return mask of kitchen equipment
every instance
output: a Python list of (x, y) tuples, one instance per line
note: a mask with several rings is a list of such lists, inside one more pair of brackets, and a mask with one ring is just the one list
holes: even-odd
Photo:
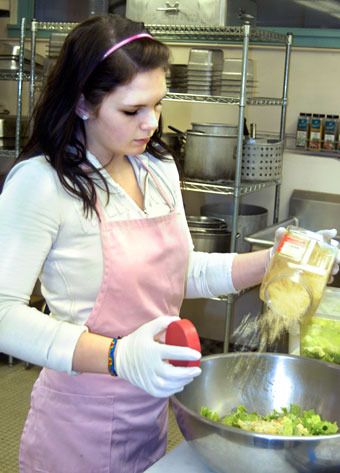
[(217, 135), (189, 130), (188, 129), (186, 139), (184, 166), (184, 173), (186, 177), (195, 179), (212, 181), (221, 180), (229, 180), (234, 177), (236, 161), (235, 151), (237, 140), (237, 135)]
[(256, 411), (262, 414), (268, 413), (274, 409), (280, 409), (294, 403), (305, 409), (313, 409), (325, 419), (335, 421), (340, 425), (340, 406), (337, 395), (340, 391), (340, 366), (295, 356), (270, 353), (232, 353), (204, 357), (201, 361), (202, 374), (180, 392), (172, 397), (172, 403), (177, 422), (183, 435), (200, 458), (214, 471), (221, 473), (323, 473), (340, 471), (340, 433), (330, 436), (304, 437), (278, 436), (248, 432), (236, 428), (218, 424), (200, 416), (199, 411), (202, 406), (207, 406), (216, 411), (221, 415), (229, 413), (238, 405), (243, 404), (251, 411)]
[(199, 216), (186, 216), (186, 218), (188, 225), (190, 229), (203, 229), (201, 230), (208, 229), (225, 229), (226, 231), (227, 227), (226, 224), (223, 219), (207, 217)]
[[(224, 58), (223, 66), (221, 74), (221, 87), (220, 91), (222, 96), (240, 96), (241, 85), (242, 77), (242, 58)], [(248, 58), (247, 69), (246, 92), (248, 96), (253, 96), (255, 91), (256, 82), (254, 79), (254, 62)]]
[[(7, 42), (0, 42), (0, 70), (11, 71), (19, 71), (19, 62), (20, 46), (15, 44), (14, 45)], [(24, 71), (30, 72), (31, 53), (30, 50), (24, 49)], [(35, 53), (35, 66), (37, 72), (42, 69), (44, 62), (44, 56)]]
[(187, 75), (188, 77), (187, 71), (188, 67), (187, 64), (171, 64), (169, 70), (167, 81), (168, 88), (170, 89), (170, 92), (177, 93), (187, 93)]
[(237, 125), (233, 125), (221, 123), (203, 123), (193, 122), (191, 123), (192, 129), (193, 131), (197, 131), (214, 135), (223, 135), (227, 136), (230, 135), (234, 136), (237, 135), (238, 128)]
[[(173, 345), (187, 347), (191, 348), (200, 352), (201, 350), (200, 340), (198, 334), (194, 325), (190, 320), (186, 319), (181, 319), (173, 322), (167, 327), (165, 338), (165, 343), (169, 345)], [(195, 361), (177, 360), (169, 360), (170, 363), (175, 366), (200, 366), (200, 360)]]
[(146, 24), (169, 25), (237, 25), (241, 24), (240, 12), (247, 13), (256, 16), (256, 2), (252, 0), (171, 0), (167, 1), (163, 0), (126, 0), (126, 16), (132, 20), (145, 22)]
[(289, 204), (289, 214), (297, 217), (301, 226), (307, 229), (314, 230), (325, 228), (335, 228), (340, 220), (340, 194), (335, 194), (294, 189)]
[(269, 226), (258, 231), (252, 234), (248, 235), (243, 239), (250, 244), (250, 251), (256, 251), (272, 247), (274, 243), (275, 239), (275, 234), (276, 230), (280, 227), (287, 227), (288, 225), (292, 225), (299, 226), (299, 221), (296, 217), (292, 217), (273, 225)]
[(241, 178), (246, 181), (265, 181), (278, 179), (281, 177), (283, 148), (283, 142), (278, 140), (262, 138), (256, 138), (256, 141), (250, 141), (243, 143), (243, 150), (241, 172)]
[(173, 154), (181, 160), (184, 158), (184, 143), (185, 141), (183, 137), (177, 133), (168, 132), (164, 132), (161, 136), (162, 141), (164, 141), (167, 145), (172, 152), (173, 150)]
[(184, 139), (186, 139), (186, 132), (184, 132), (177, 128), (171, 125), (168, 125), (168, 128), (176, 133)]
[(209, 252), (219, 252), (224, 253), (229, 251), (230, 243), (230, 233), (227, 228), (227, 226), (223, 220), (209, 217), (191, 216), (187, 216), (187, 220), (189, 228), (194, 245), (196, 251)]
[(48, 57), (51, 59), (55, 59), (58, 57), (61, 50), (63, 46), (65, 40), (67, 36), (67, 33), (57, 32), (51, 32), (50, 34), (48, 46)]
[[(6, 113), (2, 114), (0, 112), (0, 149), (14, 149), (15, 147), (16, 118), (17, 119), (15, 115), (10, 115)], [(21, 117), (21, 134), (22, 138), (27, 138), (28, 134), (28, 117)]]
[[(223, 73), (224, 78), (228, 79), (241, 80), (242, 72), (242, 58), (224, 58), (222, 75)], [(247, 66), (247, 80), (254, 79), (254, 63), (252, 59), (248, 59)]]
[(189, 59), (187, 69), (187, 87), (188, 93), (202, 95), (202, 94), (215, 95), (220, 95), (221, 74), (223, 63), (223, 50), (219, 49), (200, 49), (192, 48), (189, 53)]
[[(262, 207), (248, 204), (240, 204), (239, 208), (238, 223), (238, 234), (239, 234), (236, 246), (236, 252), (246, 252), (250, 250), (250, 244), (245, 239), (246, 236), (266, 227), (267, 226), (268, 210)], [(227, 197), (225, 203), (211, 204), (206, 204), (201, 207), (200, 211), (201, 215), (224, 219), (229, 229), (232, 227), (233, 210), (234, 206), (233, 198)]]

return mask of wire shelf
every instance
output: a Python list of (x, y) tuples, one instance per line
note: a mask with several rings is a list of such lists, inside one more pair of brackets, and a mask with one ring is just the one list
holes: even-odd
[[(0, 80), (10, 80), (17, 81), (20, 79), (20, 75), (18, 71), (2, 70), (0, 72)], [(31, 80), (30, 79), (30, 72), (23, 72), (22, 76), (22, 80), (27, 81)], [(42, 81), (43, 76), (41, 75), (43, 74), (36, 74), (35, 76), (35, 80), (38, 81)]]
[[(150, 33), (159, 38), (162, 39), (177, 41), (219, 41), (223, 42), (234, 41), (242, 41), (244, 36), (244, 31), (242, 26), (218, 26), (196, 25), (158, 25), (150, 24), (145, 26)], [(286, 35), (270, 31), (251, 28), (250, 31), (250, 41), (254, 42), (277, 43), (286, 43)]]
[(47, 31), (67, 32), (71, 31), (74, 27), (78, 25), (78, 23), (74, 22), (42, 22), (36, 21), (36, 26), (38, 30)]
[[(181, 186), (182, 190), (200, 192), (205, 192), (215, 194), (234, 195), (235, 185), (234, 181), (217, 181), (213, 182), (207, 181), (201, 181), (186, 179), (181, 182)], [(275, 180), (263, 182), (262, 181), (254, 182), (242, 182), (239, 187), (240, 195), (243, 195), (259, 191), (273, 186), (279, 184), (279, 181)]]
[[(165, 98), (166, 100), (179, 101), (197, 102), (206, 103), (215, 103), (236, 105), (240, 105), (240, 98), (238, 97), (217, 96), (207, 95), (203, 95), (180, 93), (173, 93), (169, 92)], [(260, 105), (281, 106), (283, 102), (281, 98), (254, 97), (247, 97), (247, 105)]]
[(7, 149), (0, 149), (0, 159), (15, 159), (16, 157), (16, 151), (13, 149), (5, 150)]
[[(147, 24), (146, 29), (153, 35), (160, 39), (165, 39), (171, 41), (219, 41), (223, 42), (234, 41), (242, 41), (244, 36), (243, 26), (218, 26), (196, 25), (165, 25)], [(275, 43), (286, 43), (286, 35), (271, 31), (257, 29), (251, 27), (250, 34), (250, 41), (254, 42)], [(37, 20), (36, 25), (39, 30), (63, 32), (69, 32), (79, 23), (71, 22), (38, 22)]]

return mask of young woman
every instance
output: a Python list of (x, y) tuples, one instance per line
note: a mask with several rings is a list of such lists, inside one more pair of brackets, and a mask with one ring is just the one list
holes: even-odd
[[(168, 346), (162, 342), (163, 331), (178, 316), (183, 297), (210, 297), (237, 291), (260, 281), (270, 256), (269, 250), (245, 255), (194, 253), (185, 217), (175, 161), (163, 152), (157, 135), (162, 101), (166, 93), (165, 75), (169, 58), (168, 48), (145, 32), (142, 25), (117, 16), (93, 17), (78, 26), (69, 35), (35, 110), (33, 131), (19, 162), (8, 175), (0, 200), (0, 245), (3, 249), (0, 276), (0, 351), (44, 367), (33, 389), (30, 409), (23, 433), (20, 452), (20, 473), (137, 473), (143, 471), (162, 456), (165, 450), (167, 425), (167, 399), (201, 373), (199, 367), (175, 367), (168, 363), (167, 359), (198, 360), (201, 354), (188, 348)], [(48, 316), (27, 305), (37, 278), (41, 283), (42, 293), (51, 311)]]

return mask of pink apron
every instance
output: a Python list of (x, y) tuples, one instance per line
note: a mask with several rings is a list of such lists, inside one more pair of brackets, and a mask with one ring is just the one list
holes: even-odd
[[(107, 375), (85, 373), (74, 376), (44, 368), (35, 384), (32, 392), (31, 405), (22, 436), (20, 452), (20, 473), (141, 473), (164, 454), (166, 446), (168, 400), (155, 398), (124, 380)], [(188, 258), (188, 244), (187, 237), (178, 222), (173, 206), (154, 175), (149, 172), (160, 193), (172, 210), (168, 215), (152, 218), (108, 222), (99, 207), (104, 266), (103, 280), (92, 311), (87, 321), (87, 326), (91, 332), (111, 337), (127, 335), (143, 324), (161, 315), (178, 315), (183, 298)]]

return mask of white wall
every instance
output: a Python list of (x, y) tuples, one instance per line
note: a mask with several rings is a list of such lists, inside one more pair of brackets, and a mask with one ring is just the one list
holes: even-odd
[[(303, 112), (340, 114), (340, 50), (293, 48), (291, 58), (286, 131), (288, 135), (295, 136), (298, 113)], [(323, 156), (301, 155), (288, 150), (284, 153), (280, 206), (280, 220), (288, 217), (288, 207), (291, 194), (294, 189), (300, 189), (334, 193), (340, 193), (340, 161)], [(172, 124), (183, 130), (190, 128), (190, 121), (199, 121), (237, 123), (239, 107), (220, 104), (196, 104), (172, 102), (165, 102), (164, 109), (165, 124)], [(256, 78), (258, 82), (257, 96), (282, 97), (282, 91), (284, 60), (284, 47), (272, 47), (250, 46), (249, 57), (254, 61)], [(247, 123), (256, 122), (258, 131), (278, 132), (280, 120), (280, 107), (270, 106), (252, 106), (246, 108)], [(243, 198), (243, 202), (258, 204), (268, 208), (271, 221), (274, 202), (274, 188), (269, 188), (259, 193), (251, 194)], [(204, 202), (223, 201), (223, 196), (203, 195), (196, 193), (185, 193), (185, 200), (190, 212), (199, 211), (199, 206)], [(187, 63), (191, 45), (172, 46), (173, 63)], [(235, 46), (223, 46), (225, 57), (241, 57), (241, 49)], [(291, 145), (292, 139), (286, 144)]]

